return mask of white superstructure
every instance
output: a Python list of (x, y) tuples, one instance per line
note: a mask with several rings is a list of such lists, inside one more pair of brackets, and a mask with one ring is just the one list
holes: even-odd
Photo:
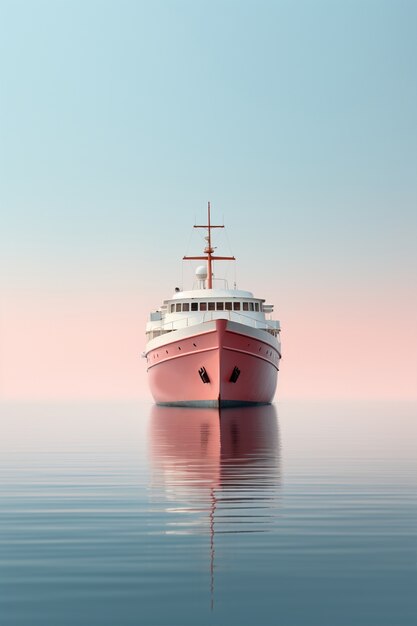
[(164, 301), (163, 305), (157, 310), (151, 313), (146, 328), (147, 342), (165, 333), (217, 319), (227, 319), (253, 328), (262, 329), (279, 339), (280, 325), (279, 321), (266, 318), (273, 313), (273, 305), (266, 305), (264, 300), (255, 298), (251, 292), (238, 290), (218, 289), (196, 289), (187, 291), (176, 291), (170, 299)]

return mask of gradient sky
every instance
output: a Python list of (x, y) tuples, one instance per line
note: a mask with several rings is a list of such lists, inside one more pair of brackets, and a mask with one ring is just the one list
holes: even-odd
[[(214, 219), (225, 222), (232, 251), (237, 257), (237, 284), (274, 303), (282, 325), (283, 357), (277, 397), (417, 399), (417, 4), (414, 0), (186, 1), (0, 0), (0, 392), (4, 399), (109, 398), (148, 396), (144, 362), (138, 357), (144, 346), (144, 327), (149, 310), (158, 306), (182, 280), (181, 258), (188, 248), (193, 221), (204, 219), (207, 200), (212, 202)], [(202, 240), (195, 234), (187, 252), (200, 252)], [(230, 253), (225, 236), (220, 236), (219, 251)]]

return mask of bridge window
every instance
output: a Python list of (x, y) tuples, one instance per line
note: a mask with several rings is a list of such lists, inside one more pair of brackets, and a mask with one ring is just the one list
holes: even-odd
[(215, 310), (215, 302), (209, 302), (208, 305), (208, 310), (213, 311), (211, 310)]
[(177, 303), (176, 306), (176, 312), (181, 312), (181, 303)]
[(170, 306), (170, 312), (173, 313), (175, 308), (175, 306), (176, 305), (172, 304)]
[(255, 303), (255, 311), (258, 312), (259, 312), (259, 303)]
[(198, 302), (192, 302), (191, 305), (191, 311), (198, 311)]
[(244, 311), (248, 311), (249, 309), (249, 303), (247, 302), (243, 302), (243, 309)]
[(254, 311), (254, 304), (255, 303), (251, 302), (249, 304), (250, 311)]
[(182, 308), (183, 312), (188, 312), (189, 310), (189, 303), (183, 303), (183, 304)]
[(201, 302), (200, 305), (200, 311), (206, 311), (207, 309), (207, 303), (205, 302)]
[(225, 310), (231, 311), (232, 309), (232, 302), (225, 302)]
[(240, 311), (241, 305), (241, 303), (239, 302), (234, 302), (233, 305), (233, 309), (236, 311)]

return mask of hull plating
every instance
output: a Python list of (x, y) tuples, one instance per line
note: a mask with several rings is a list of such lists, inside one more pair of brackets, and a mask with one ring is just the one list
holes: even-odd
[(216, 320), (215, 326), (207, 332), (192, 333), (175, 341), (170, 341), (151, 350), (147, 354), (149, 382), (152, 394), (157, 404), (180, 406), (231, 406), (265, 404), (271, 403), (275, 393), (280, 355), (270, 342), (245, 334), (243, 324), (238, 332), (227, 328), (227, 320)]

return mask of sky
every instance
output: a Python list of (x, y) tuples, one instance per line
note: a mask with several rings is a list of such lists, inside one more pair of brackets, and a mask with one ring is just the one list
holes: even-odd
[[(235, 254), (237, 285), (272, 303), (282, 326), (282, 359), (277, 399), (364, 398), (416, 400), (417, 392), (417, 3), (412, 0), (272, 0), (169, 0), (152, 2), (121, 0), (0, 0), (0, 396), (6, 400), (107, 399), (149, 398), (144, 362), (141, 358), (147, 314), (171, 296), (175, 286), (191, 287), (191, 271), (181, 261), (183, 254), (201, 252), (201, 234), (192, 233), (192, 224), (204, 220), (209, 199), (214, 219), (228, 228), (218, 236), (218, 252)], [(235, 269), (228, 269), (228, 279), (233, 282)]]

